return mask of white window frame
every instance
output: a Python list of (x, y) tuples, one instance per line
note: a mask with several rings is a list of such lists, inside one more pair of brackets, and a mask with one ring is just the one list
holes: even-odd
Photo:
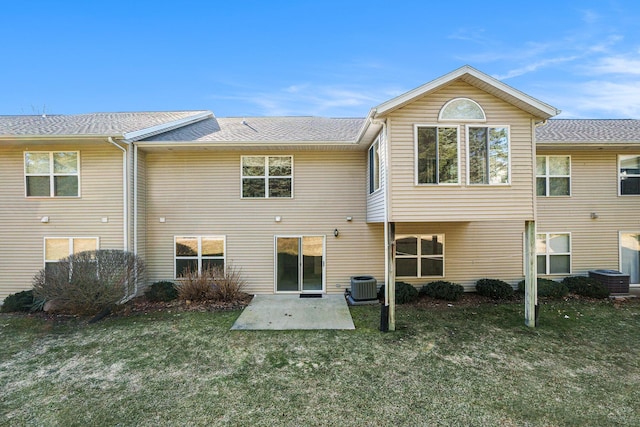
[[(251, 199), (255, 200), (264, 199), (290, 199), (294, 198), (294, 155), (279, 155), (275, 154), (273, 155), (245, 155), (241, 156), (240, 173), (241, 173), (240, 186), (240, 194), (242, 199)], [(273, 157), (289, 157), (291, 160), (291, 175), (287, 175), (269, 176), (269, 158)], [(287, 197), (271, 197), (269, 194), (269, 178), (277, 179), (278, 178), (288, 178), (291, 182), (291, 194)], [(249, 179), (264, 179), (265, 183), (265, 197), (252, 197), (244, 196), (243, 187), (244, 178)], [(254, 175), (244, 175), (244, 158), (264, 158), (265, 162), (265, 174), (260, 176)]]
[(372, 194), (376, 192), (381, 189), (381, 171), (380, 142), (380, 137), (379, 135), (369, 149), (368, 153), (369, 173), (369, 194)]
[[(572, 181), (571, 177), (572, 173), (572, 159), (570, 155), (536, 155), (536, 193), (537, 197), (570, 197), (572, 194)], [(549, 159), (555, 157), (561, 157), (569, 159), (569, 175), (554, 175), (550, 174), (549, 169)], [(568, 178), (569, 182), (569, 194), (563, 195), (550, 195), (550, 178)], [(545, 158), (545, 171), (544, 175), (537, 175), (537, 158), (540, 157)], [(537, 178), (545, 178), (545, 195), (537, 195)]]
[[(75, 251), (74, 246), (74, 240), (84, 239), (86, 240), (95, 239), (96, 243), (95, 251), (100, 249), (100, 241), (99, 237), (91, 236), (75, 236), (71, 237), (67, 236), (45, 236), (43, 240), (43, 264), (46, 268), (47, 263), (56, 263), (65, 258), (74, 254), (79, 253)], [(68, 240), (69, 249), (68, 253), (65, 257), (57, 259), (48, 259), (46, 250), (47, 248), (47, 240), (52, 240), (54, 239), (61, 240), (63, 239)]]
[[(445, 264), (446, 246), (444, 233), (423, 233), (417, 234), (396, 235), (396, 242), (401, 239), (408, 238), (417, 238), (417, 255), (409, 255), (405, 256), (401, 255), (399, 256), (396, 251), (394, 256), (395, 260), (400, 259), (416, 259), (417, 265), (417, 276), (402, 276), (398, 275), (399, 278), (442, 278), (446, 276)], [(421, 255), (421, 241), (423, 237), (438, 236), (438, 241), (442, 243), (442, 255)], [(422, 275), (421, 260), (424, 259), (442, 259), (442, 275), (432, 276)]]
[[(512, 178), (512, 142), (510, 125), (490, 124), (469, 124), (465, 126), (466, 146), (466, 175), (467, 173), (466, 182), (469, 187), (501, 187), (511, 186)], [(505, 183), (498, 183), (494, 184), (490, 183), (471, 183), (470, 178), (470, 147), (469, 128), (507, 128), (508, 157), (507, 166), (508, 167), (507, 182)]]
[(626, 174), (621, 172), (621, 159), (640, 157), (640, 154), (633, 154), (629, 155), (617, 155), (617, 164), (618, 186), (618, 196), (625, 197), (630, 197), (639, 196), (640, 194), (622, 194), (622, 180), (628, 177), (636, 178), (640, 178), (640, 174)]
[[(486, 115), (483, 108), (475, 101), (469, 98), (461, 97), (449, 100), (441, 109), (438, 116), (438, 121), (443, 122), (467, 122), (482, 123), (486, 122)], [(458, 101), (465, 101), (475, 105), (479, 109), (483, 116), (482, 118), (476, 119), (461, 117), (444, 118), (443, 115), (451, 104)]]
[[(176, 262), (178, 258), (176, 248), (178, 239), (197, 239), (197, 256), (181, 256), (180, 259), (185, 260), (197, 260), (198, 270), (198, 275), (202, 274), (202, 264), (203, 259), (219, 260), (223, 260), (223, 270), (226, 274), (227, 264), (227, 256), (226, 235), (175, 235), (173, 241), (173, 265), (174, 273), (173, 275), (174, 279), (181, 279), (182, 276), (178, 277), (177, 273)], [(202, 239), (214, 239), (223, 241), (223, 256), (202, 256)]]
[[(461, 153), (460, 144), (460, 125), (427, 124), (414, 124), (414, 184), (417, 186), (460, 186), (460, 177), (461, 173), (460, 166), (460, 157)], [(456, 161), (456, 166), (458, 171), (457, 176), (457, 181), (450, 183), (442, 183), (438, 182), (434, 183), (420, 183), (418, 178), (419, 174), (419, 163), (418, 154), (419, 150), (418, 143), (418, 132), (419, 128), (436, 128), (436, 133), (439, 128), (456, 128), (456, 148), (457, 152)], [(437, 164), (436, 162), (438, 180), (439, 182), (439, 153), (437, 150)], [(439, 149), (437, 145), (436, 150)]]
[[(80, 151), (74, 150), (41, 151), (38, 150), (29, 150), (23, 152), (24, 184), (24, 192), (25, 198), (81, 198), (81, 187), (80, 174), (81, 162)], [(54, 153), (76, 153), (77, 159), (77, 173), (54, 173)], [(45, 174), (37, 173), (27, 173), (26, 156), (31, 153), (47, 153), (49, 156), (49, 172)], [(75, 176), (77, 179), (77, 194), (74, 196), (59, 196), (55, 195), (55, 177), (59, 176)], [(27, 181), (29, 176), (45, 176), (49, 177), (49, 196), (32, 196), (28, 195), (28, 185)]]
[[(538, 252), (536, 248), (536, 264), (538, 256), (544, 255), (546, 259), (545, 263), (546, 267), (546, 271), (542, 272), (538, 271), (537, 274), (539, 275), (552, 276), (564, 276), (572, 274), (572, 267), (573, 261), (572, 250), (573, 246), (572, 241), (572, 233), (564, 231), (560, 232), (544, 232), (536, 231), (536, 245), (538, 240), (538, 235), (544, 235), (546, 243), (546, 249), (544, 253)], [(555, 253), (550, 252), (549, 237), (552, 235), (568, 235), (569, 252)], [(567, 254), (569, 257), (569, 272), (554, 273), (550, 273), (550, 257), (555, 256), (566, 256)]]

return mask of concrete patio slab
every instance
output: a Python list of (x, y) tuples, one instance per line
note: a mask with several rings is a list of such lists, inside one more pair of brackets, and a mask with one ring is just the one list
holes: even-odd
[(250, 304), (245, 308), (230, 330), (310, 330), (333, 329), (355, 329), (346, 300), (343, 295), (324, 295), (320, 298), (301, 298), (297, 295), (255, 295)]

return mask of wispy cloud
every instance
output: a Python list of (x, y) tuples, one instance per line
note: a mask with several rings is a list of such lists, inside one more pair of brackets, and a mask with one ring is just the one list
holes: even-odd
[(617, 56), (610, 56), (599, 59), (595, 65), (590, 68), (591, 73), (598, 74), (607, 74), (640, 75), (640, 58), (637, 56), (633, 57)]
[(573, 114), (580, 116), (597, 116), (623, 118), (636, 118), (640, 117), (640, 81), (629, 81), (615, 82), (600, 80), (593, 80), (577, 85), (571, 108), (574, 110)]
[(542, 68), (561, 63), (573, 61), (579, 58), (578, 56), (574, 55), (574, 56), (551, 58), (541, 60), (534, 63), (528, 64), (522, 67), (510, 70), (507, 73), (494, 75), (494, 77), (500, 80), (504, 80), (515, 77), (530, 73)]
[(282, 115), (304, 115), (365, 116), (371, 107), (389, 98), (391, 92), (394, 96), (401, 93), (395, 89), (378, 87), (373, 90), (355, 85), (351, 87), (343, 85), (336, 86), (328, 85), (317, 85), (309, 83), (298, 83), (268, 91), (248, 92), (230, 97), (224, 96), (215, 96), (215, 98), (235, 101), (254, 106), (254, 108), (246, 114), (275, 116)]

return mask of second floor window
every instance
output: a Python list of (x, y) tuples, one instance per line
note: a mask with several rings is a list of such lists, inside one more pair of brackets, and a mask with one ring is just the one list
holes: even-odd
[(469, 184), (477, 184), (494, 185), (509, 184), (510, 180), (510, 152), (509, 131), (508, 127), (486, 127), (470, 126), (468, 129), (468, 163), (469, 175), (468, 180)]
[(71, 152), (24, 152), (25, 166), (25, 184), (27, 197), (79, 197), (79, 152), (69, 151)]
[(241, 161), (242, 163), (242, 198), (292, 198), (293, 165), (293, 156), (243, 156)]
[(640, 156), (636, 155), (621, 155), (619, 158), (619, 169), (620, 195), (640, 195)]
[(566, 196), (570, 195), (570, 162), (570, 156), (536, 156), (536, 184), (538, 196)]
[(379, 138), (374, 143), (369, 149), (369, 194), (373, 193), (380, 188), (380, 154), (379, 156), (380, 145)]
[(455, 184), (459, 183), (458, 176), (458, 127), (440, 127), (418, 126), (416, 130), (417, 158), (417, 184)]

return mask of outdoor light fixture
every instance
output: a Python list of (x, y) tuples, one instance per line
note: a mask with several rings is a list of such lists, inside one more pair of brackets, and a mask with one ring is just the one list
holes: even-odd
[(276, 221), (274, 222), (279, 222), (277, 223), (281, 222), (282, 219), (281, 216), (275, 216), (274, 220)]
[(160, 217), (159, 220), (160, 223), (164, 223), (166, 222), (166, 218), (164, 217)]
[(340, 235), (338, 234), (340, 234), (338, 229), (336, 228), (333, 233), (336, 238)]
[(590, 216), (591, 218), (592, 219), (596, 219), (600, 216), (595, 212), (591, 212)]
[(48, 217), (50, 216), (45, 216), (41, 217), (40, 221), (43, 223), (49, 223), (50, 218)]
[(346, 221), (351, 222), (353, 219), (353, 217), (351, 216), (347, 216), (346, 219)]

